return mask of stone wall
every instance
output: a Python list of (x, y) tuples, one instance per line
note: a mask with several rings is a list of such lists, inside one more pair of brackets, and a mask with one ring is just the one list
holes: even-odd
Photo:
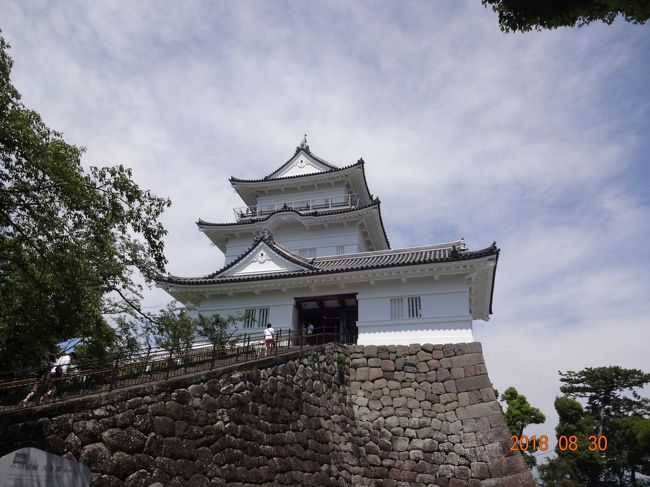
[(521, 455), (507, 451), (509, 434), (487, 376), (479, 343), (448, 345), (414, 345), (409, 347), (339, 346), (333, 344), (280, 357), (267, 358), (255, 368), (214, 371), (94, 397), (82, 398), (0, 415), (1, 455), (24, 446), (34, 446), (77, 460), (91, 467), (94, 486), (147, 486), (158, 480), (165, 485), (215, 486), (219, 485), (244, 486), (275, 485), (408, 487), (505, 486), (535, 486)]
[[(357, 436), (354, 440), (365, 454), (356, 461), (360, 465), (366, 460), (370, 466), (386, 468), (386, 479), (379, 485), (397, 487), (435, 485), (442, 487), (481, 486), (536, 486), (521, 454), (510, 451), (510, 434), (487, 373), (479, 342), (467, 344), (350, 347), (348, 353), (350, 382), (347, 396), (353, 407)], [(347, 458), (348, 462), (354, 465), (354, 458)]]

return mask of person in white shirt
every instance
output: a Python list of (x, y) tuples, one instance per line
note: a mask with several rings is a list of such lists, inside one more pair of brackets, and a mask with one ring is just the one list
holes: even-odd
[(58, 358), (51, 370), (51, 376), (53, 380), (53, 384), (51, 389), (47, 393), (43, 395), (43, 398), (51, 401), (57, 388), (62, 385), (63, 378), (67, 373), (71, 365), (72, 360), (76, 359), (76, 352), (71, 352)]
[(73, 359), (76, 359), (76, 352), (70, 352), (70, 353), (62, 356), (58, 358), (53, 367), (51, 371), (52, 376), (57, 374), (57, 367), (61, 367), (61, 374), (64, 375), (67, 373)]
[(274, 343), (274, 330), (271, 324), (269, 322), (265, 330), (265, 340), (266, 354), (268, 355), (269, 352)]

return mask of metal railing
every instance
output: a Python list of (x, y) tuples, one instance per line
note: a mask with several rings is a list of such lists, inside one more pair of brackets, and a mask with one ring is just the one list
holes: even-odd
[(245, 207), (234, 208), (235, 216), (239, 221), (244, 220), (258, 218), (267, 216), (272, 213), (281, 210), (292, 209), (301, 212), (307, 212), (321, 210), (339, 209), (356, 207), (358, 204), (358, 194), (348, 194), (346, 195), (325, 197), (265, 204)]
[[(189, 348), (177, 351), (160, 349), (147, 349), (128, 356), (114, 356), (101, 363), (85, 360), (73, 365), (62, 378), (50, 377), (44, 382), (36, 378), (34, 369), (22, 369), (0, 373), (0, 412), (37, 405), (43, 393), (50, 389), (54, 391), (51, 399), (55, 401), (113, 390), (219, 368), (240, 363), (246, 363), (294, 351), (305, 347), (337, 341), (341, 339), (336, 332), (327, 330), (309, 335), (299, 335), (290, 331), (280, 331), (276, 332), (272, 346), (267, 350), (263, 334), (249, 335), (244, 334), (233, 337), (233, 341), (225, 345), (213, 344), (209, 342), (196, 342)], [(42, 390), (27, 405), (22, 402), (35, 385), (42, 385)]]

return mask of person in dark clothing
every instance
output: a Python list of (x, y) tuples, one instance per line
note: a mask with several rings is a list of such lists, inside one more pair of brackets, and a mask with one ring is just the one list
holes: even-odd
[(48, 358), (42, 362), (37, 371), (37, 380), (33, 385), (28, 395), (22, 402), (24, 406), (34, 398), (38, 403), (46, 393), (50, 387), (51, 377), (51, 370), (54, 366), (56, 359), (55, 355), (50, 354)]

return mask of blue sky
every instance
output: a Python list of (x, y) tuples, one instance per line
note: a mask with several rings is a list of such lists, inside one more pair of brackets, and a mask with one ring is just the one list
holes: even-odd
[[(475, 1), (419, 2), (49, 2), (1, 0), (3, 36), (12, 44), (13, 78), (27, 105), (41, 113), (48, 125), (63, 132), (67, 140), (86, 147), (85, 165), (122, 163), (133, 168), (137, 181), (157, 194), (172, 197), (173, 207), (166, 213), (168, 270), (177, 275), (204, 275), (220, 267), (224, 258), (195, 227), (195, 220), (232, 221), (232, 207), (242, 205), (227, 183), (228, 176), (262, 177), (288, 159), (306, 131), (313, 152), (340, 166), (365, 158), (370, 190), (381, 198), (386, 229), (394, 247), (443, 242), (463, 236), (471, 248), (483, 248), (495, 240), (503, 250), (498, 268), (492, 321), (476, 323), (476, 336), (483, 344), (491, 379), (500, 391), (513, 384), (549, 416), (549, 422), (530, 431), (551, 436), (556, 422), (552, 406), (559, 384), (557, 371), (612, 364), (649, 370), (650, 223), (649, 170), (650, 96), (650, 27), (623, 23), (522, 34), (501, 34), (494, 14)], [(155, 288), (146, 295), (146, 307), (161, 308), (168, 297)]]

